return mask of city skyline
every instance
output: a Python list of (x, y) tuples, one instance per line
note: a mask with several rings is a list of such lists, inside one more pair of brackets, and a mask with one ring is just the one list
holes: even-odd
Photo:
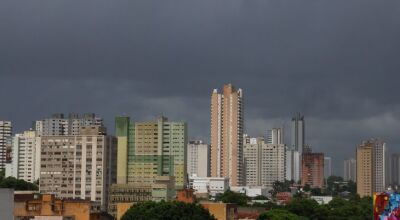
[(286, 124), (285, 135), (289, 135), (290, 118), (298, 111), (307, 117), (306, 141), (315, 149), (332, 157), (333, 169), (341, 174), (344, 159), (350, 154), (355, 155), (354, 149), (361, 140), (375, 137), (385, 140), (390, 150), (399, 152), (400, 138), (397, 134), (400, 129), (400, 106), (398, 98), (400, 43), (398, 1), (376, 2), (369, 0), (347, 2), (339, 1), (316, 2), (307, 0), (299, 2), (269, 1), (241, 2), (233, 0), (229, 6), (213, 1), (184, 2), (175, 8), (164, 2), (143, 1), (137, 2), (112, 2), (101, 0), (94, 5), (81, 1), (78, 8), (75, 3), (43, 2), (26, 2), (22, 5), (16, 1), (1, 1), (0, 12), (4, 22), (0, 24), (4, 33), (0, 36), (0, 96), (2, 103), (0, 110), (0, 120), (11, 120), (16, 134), (30, 127), (32, 120), (39, 119), (55, 112), (95, 112), (105, 119), (106, 127), (113, 133), (113, 117), (124, 114), (143, 120), (150, 120), (162, 114), (168, 115), (170, 119), (187, 121), (190, 139), (202, 139), (209, 143), (209, 92), (226, 83), (231, 83), (245, 90), (245, 132), (253, 136), (263, 135), (269, 129)]

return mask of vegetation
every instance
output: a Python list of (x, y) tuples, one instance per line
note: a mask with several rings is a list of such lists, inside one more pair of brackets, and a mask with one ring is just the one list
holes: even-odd
[(27, 182), (23, 180), (17, 179), (13, 177), (10, 177), (4, 178), (4, 176), (2, 177), (0, 177), (0, 188), (12, 188), (15, 190), (19, 190), (23, 191), (28, 190), (38, 190), (38, 186), (35, 184)]
[(353, 197), (353, 198), (346, 200), (342, 198), (336, 197), (327, 205), (319, 205), (316, 201), (306, 198), (295, 198), (286, 206), (275, 207), (275, 208), (260, 215), (259, 219), (266, 219), (270, 220), (279, 219), (289, 219), (287, 220), (296, 219), (323, 220), (367, 220), (372, 219), (372, 198), (360, 198), (357, 196)]
[(217, 200), (215, 201), (221, 201), (225, 203), (234, 203), (243, 206), (247, 205), (247, 203), (250, 199), (245, 195), (241, 193), (237, 193), (230, 190), (228, 190), (223, 193), (224, 194), (218, 194), (215, 199)]
[(276, 181), (273, 184), (273, 190), (271, 192), (272, 196), (274, 196), (275, 197), (277, 193), (282, 192), (290, 192), (290, 186), (294, 184), (294, 181), (290, 181), (286, 180), (284, 182)]
[(147, 201), (149, 202), (140, 203), (133, 206), (122, 216), (121, 220), (179, 220), (215, 220), (215, 218), (205, 209), (198, 204), (189, 204), (181, 202), (173, 201), (175, 202), (167, 202), (163, 201), (159, 202)]
[(257, 219), (258, 220), (307, 220), (307, 218), (299, 216), (288, 211), (284, 209), (275, 209), (261, 214)]

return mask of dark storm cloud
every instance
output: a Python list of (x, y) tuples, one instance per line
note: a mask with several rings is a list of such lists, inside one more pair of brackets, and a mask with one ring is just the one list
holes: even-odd
[(341, 173), (341, 160), (352, 155), (355, 146), (363, 139), (371, 137), (383, 137), (394, 151), (399, 151), (400, 103), (398, 98), (400, 77), (400, 2), (360, 0), (311, 1), (259, 0), (252, 1), (228, 0), (215, 1), (207, 0), (82, 1), (26, 1), (2, 0), (0, 7), (0, 118), (13, 120), (17, 132), (30, 126), (30, 121), (46, 116), (53, 112), (96, 112), (105, 117), (108, 125), (112, 127), (114, 115), (126, 113), (138, 120), (147, 120), (163, 113), (175, 120), (188, 120), (191, 137), (208, 139), (209, 133), (209, 97), (212, 89), (231, 82), (245, 90), (246, 130), (253, 135), (263, 135), (268, 127), (281, 126), (289, 127), (291, 114), (299, 110), (306, 115), (308, 143), (334, 157), (337, 172)]

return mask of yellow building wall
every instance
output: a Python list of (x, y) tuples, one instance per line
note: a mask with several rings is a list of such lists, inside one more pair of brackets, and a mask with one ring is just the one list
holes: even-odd
[(120, 220), (125, 213), (129, 208), (133, 206), (134, 203), (117, 203), (117, 220)]

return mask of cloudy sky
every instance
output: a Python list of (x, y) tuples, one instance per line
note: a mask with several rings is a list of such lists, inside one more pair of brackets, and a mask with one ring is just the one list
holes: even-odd
[(231, 83), (244, 90), (245, 102), (245, 131), (253, 136), (265, 134), (266, 129), (277, 126), (289, 128), (291, 115), (299, 111), (306, 116), (306, 142), (315, 149), (333, 157), (335, 174), (342, 174), (342, 160), (354, 155), (356, 146), (361, 140), (373, 137), (382, 137), (393, 151), (400, 152), (400, 101), (399, 97), (400, 69), (400, 0), (379, 1), (365, 0), (143, 0), (125, 0), (67, 1), (41, 0), (35, 1), (1, 0), (0, 7), (0, 120), (12, 120), (16, 133), (29, 128), (31, 121), (47, 116), (54, 112), (95, 112), (104, 117), (108, 126), (112, 128), (114, 115), (127, 114), (139, 121), (151, 119), (163, 114), (174, 120), (188, 121), (190, 138), (209, 139), (210, 95), (213, 88), (220, 88), (225, 83)]

